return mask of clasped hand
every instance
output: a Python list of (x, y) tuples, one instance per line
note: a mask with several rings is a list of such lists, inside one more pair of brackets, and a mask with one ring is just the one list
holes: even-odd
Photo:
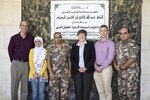
[(87, 69), (85, 67), (81, 67), (77, 70), (81, 73), (84, 73)]

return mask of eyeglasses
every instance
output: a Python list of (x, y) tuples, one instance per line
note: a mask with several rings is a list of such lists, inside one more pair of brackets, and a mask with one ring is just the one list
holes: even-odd
[(40, 43), (42, 41), (35, 41), (35, 43)]
[(28, 27), (28, 25), (19, 25), (23, 27)]
[(122, 33), (118, 33), (121, 35), (126, 34), (124, 35), (128, 34), (128, 32), (124, 32)]

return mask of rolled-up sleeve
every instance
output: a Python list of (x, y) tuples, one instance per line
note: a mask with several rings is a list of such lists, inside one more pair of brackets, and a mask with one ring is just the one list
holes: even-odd
[(47, 52), (46, 59), (50, 59), (51, 57), (51, 50), (50, 46), (48, 47), (47, 48)]
[(133, 58), (131, 59), (136, 60), (139, 52), (139, 46), (135, 44), (137, 43), (134, 42), (129, 44), (130, 46), (129, 45), (130, 49), (129, 54), (130, 58)]

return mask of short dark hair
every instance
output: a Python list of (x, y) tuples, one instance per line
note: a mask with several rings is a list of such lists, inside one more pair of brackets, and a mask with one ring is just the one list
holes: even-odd
[(130, 33), (130, 31), (128, 27), (127, 26), (123, 26), (119, 29), (122, 30), (120, 29), (125, 28), (129, 31), (127, 32)]
[(108, 26), (106, 25), (101, 25), (100, 28), (105, 27), (108, 31)]
[(22, 20), (20, 23), (20, 27), (22, 24), (22, 22), (26, 22), (28, 26), (29, 24), (30, 23), (26, 20)]
[(54, 34), (54, 38), (56, 34), (60, 34), (61, 38), (62, 38), (61, 32), (55, 32)]
[(87, 36), (87, 31), (83, 29), (82, 29), (77, 32), (77, 36), (82, 33), (86, 36)]

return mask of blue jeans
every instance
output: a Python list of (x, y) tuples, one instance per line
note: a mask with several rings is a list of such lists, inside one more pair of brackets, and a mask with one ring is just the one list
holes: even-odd
[(32, 100), (44, 100), (44, 92), (45, 86), (45, 82), (43, 79), (42, 81), (38, 79), (36, 80), (37, 79), (33, 79), (31, 80), (32, 94)]

